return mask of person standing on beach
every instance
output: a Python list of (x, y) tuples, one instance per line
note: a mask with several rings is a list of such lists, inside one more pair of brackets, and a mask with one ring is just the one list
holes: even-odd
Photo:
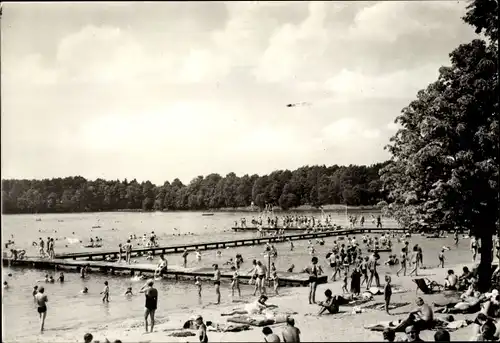
[(478, 243), (475, 237), (473, 235), (471, 238), (471, 242), (470, 246), (472, 251), (472, 259), (474, 263), (478, 252)]
[(287, 324), (285, 328), (282, 332), (283, 341), (286, 342), (295, 342), (300, 343), (300, 330), (294, 326), (295, 322), (293, 318), (287, 316), (286, 320), (286, 324)]
[(235, 289), (237, 289), (239, 297), (241, 298), (241, 291), (239, 283), (239, 273), (238, 269), (234, 266), (232, 266), (231, 269), (233, 272), (232, 282), (231, 285), (232, 297), (234, 297)]
[(417, 276), (418, 276), (419, 259), (418, 252), (418, 246), (415, 245), (413, 249), (413, 253), (411, 258), (411, 262), (414, 263), (414, 268), (409, 274), (410, 277), (414, 272), (416, 277)]
[(458, 247), (459, 241), (459, 237), (458, 230), (455, 230), (454, 235), (454, 243), (456, 247)]
[(390, 315), (389, 310), (390, 301), (392, 294), (391, 277), (388, 275), (386, 275), (385, 278), (386, 284), (384, 288), (384, 293), (385, 307), (386, 313)]
[(400, 257), (400, 263), (401, 265), (400, 269), (396, 272), (396, 274), (399, 278), (399, 274), (402, 270), (403, 271), (403, 275), (406, 276), (407, 266), (407, 252), (406, 248), (402, 248), (401, 250)]
[(213, 264), (214, 272), (214, 277), (213, 282), (214, 280), (215, 289), (217, 300), (216, 304), (219, 305), (220, 303), (221, 296), (220, 291), (220, 281), (221, 273), (219, 269), (217, 264)]
[(441, 251), (438, 256), (438, 258), (439, 262), (438, 267), (444, 268), (445, 255), (444, 254), (445, 249), (441, 249)]
[(103, 296), (102, 301), (104, 302), (108, 302), (109, 304), (109, 288), (108, 281), (105, 281), (104, 284), (105, 286), (102, 292), (99, 293), (104, 295)]
[(315, 297), (318, 279), (318, 276), (322, 274), (323, 272), (322, 268), (316, 264), (318, 263), (318, 257), (313, 257), (311, 260), (312, 265), (311, 266), (308, 271), (309, 271), (309, 284), (310, 288), (309, 295), (309, 304), (315, 304)]
[(378, 254), (377, 253), (373, 253), (368, 262), (368, 269), (370, 273), (370, 276), (367, 285), (367, 290), (372, 284), (374, 278), (377, 285), (375, 286), (380, 287), (380, 281), (379, 276), (377, 270), (377, 264), (378, 266), (377, 258)]
[(37, 294), (35, 295), (35, 299), (38, 307), (37, 312), (39, 313), (40, 323), (40, 331), (42, 334), (44, 330), (44, 326), (47, 313), (47, 308), (46, 303), (48, 302), (48, 298), (46, 294), (44, 294), (44, 287), (40, 287)]
[[(145, 332), (148, 333), (148, 317), (152, 318), (151, 319), (151, 327), (150, 332), (153, 332), (155, 322), (154, 318), (155, 312), (157, 308), (158, 297), (158, 293), (157, 289), (153, 287), (154, 282), (151, 280), (141, 288), (139, 292), (145, 294), (145, 312), (144, 316), (145, 320)], [(146, 289), (144, 288), (149, 287)]]

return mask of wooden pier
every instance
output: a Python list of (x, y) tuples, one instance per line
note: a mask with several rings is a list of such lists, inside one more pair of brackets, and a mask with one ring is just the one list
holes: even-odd
[[(398, 228), (386, 228), (366, 227), (362, 228), (348, 229), (342, 227), (336, 226), (338, 227), (319, 227), (311, 228), (289, 227), (287, 228), (283, 227), (261, 227), (262, 231), (267, 232), (272, 232), (282, 230), (286, 233), (287, 232), (310, 232), (308, 233), (322, 232), (336, 230), (346, 230), (350, 231), (355, 230), (369, 230), (366, 232), (371, 232), (370, 230), (376, 230), (373, 232), (388, 231), (404, 231), (404, 229)], [(231, 229), (236, 232), (255, 232), (260, 231), (258, 227), (253, 226), (251, 227), (232, 227)]]
[[(392, 231), (390, 230), (404, 231), (404, 229), (396, 229), (392, 228), (388, 229), (378, 228), (365, 228), (361, 229), (348, 229), (324, 231), (320, 232), (303, 233), (281, 236), (283, 237), (275, 236), (259, 237), (243, 239), (222, 241), (193, 243), (159, 247), (139, 248), (132, 250), (132, 256), (142, 256), (151, 252), (153, 255), (158, 254), (167, 254), (183, 252), (185, 248), (188, 251), (193, 251), (197, 249), (202, 250), (209, 250), (222, 249), (228, 247), (235, 247), (259, 245), (269, 243), (277, 243), (285, 241), (304, 240), (354, 234), (381, 232)], [(73, 259), (104, 260), (108, 257), (117, 259), (119, 252), (115, 250), (111, 251), (102, 251), (70, 253), (62, 254), (56, 254), (56, 259)]]
[[(97, 261), (75, 261), (64, 259), (56, 259), (52, 260), (36, 258), (31, 258), (19, 260), (3, 257), (2, 262), (4, 266), (15, 267), (28, 267), (49, 270), (67, 270), (75, 272), (79, 272), (82, 267), (86, 266), (93, 272), (97, 271), (111, 275), (123, 275), (129, 277), (141, 273), (146, 276), (152, 277), (157, 265), (148, 263), (136, 264), (130, 264), (113, 262)], [(206, 268), (195, 269), (193, 268), (184, 268), (177, 266), (169, 266), (167, 271), (162, 278), (173, 279), (177, 281), (186, 280), (192, 281), (197, 275), (203, 280), (211, 280), (213, 276), (213, 270)], [(291, 287), (296, 286), (307, 286), (309, 282), (309, 275), (305, 273), (292, 273), (284, 272), (279, 274), (279, 285)], [(249, 283), (251, 275), (240, 275), (240, 281), (244, 283)], [(233, 273), (221, 274), (221, 279), (231, 281)], [(327, 275), (319, 277), (318, 284), (327, 283)]]

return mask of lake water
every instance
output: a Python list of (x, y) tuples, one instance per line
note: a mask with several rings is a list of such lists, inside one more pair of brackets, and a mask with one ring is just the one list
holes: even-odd
[[(154, 230), (160, 240), (160, 245), (225, 240), (255, 236), (256, 233), (234, 233), (231, 229), (235, 220), (245, 217), (249, 223), (253, 213), (217, 213), (213, 216), (203, 216), (198, 212), (176, 212), (172, 213), (120, 213), (37, 215), (17, 215), (3, 216), (2, 234), (4, 241), (13, 237), (17, 248), (27, 249), (29, 255), (36, 255), (36, 248), (31, 246), (32, 241), (49, 236), (56, 238), (55, 252), (86, 251), (80, 244), (69, 244), (67, 238), (80, 238), (85, 244), (90, 236), (103, 238), (103, 249), (115, 248), (132, 233), (141, 236)], [(138, 324), (142, 322), (144, 299), (141, 295), (126, 299), (123, 294), (129, 285), (137, 292), (144, 282), (135, 282), (124, 276), (110, 276), (94, 273), (87, 279), (81, 280), (76, 273), (66, 273), (66, 282), (62, 284), (44, 284), (49, 300), (49, 311), (46, 323), (47, 330), (68, 330), (97, 327), (104, 324), (124, 322), (128, 318), (135, 318)], [(38, 333), (38, 316), (31, 294), (33, 287), (48, 271), (17, 268), (3, 268), (3, 279), (9, 282), (10, 288), (3, 291), (4, 339), (10, 341), (26, 341)], [(213, 302), (215, 298), (211, 283), (204, 283), (203, 298), (200, 305), (193, 282), (176, 282), (171, 279), (155, 283), (160, 295), (157, 316), (159, 320), (167, 318), (169, 312), (195, 308)], [(222, 258), (217, 258), (214, 250), (202, 252), (202, 261), (198, 263), (190, 253), (188, 267), (203, 267), (208, 269), (214, 263), (222, 264), (237, 253), (241, 253), (245, 260), (241, 270), (246, 271), (250, 269), (252, 259), (262, 259), (263, 245), (224, 249)], [(307, 250), (307, 241), (296, 241), (294, 251), (290, 251), (289, 243), (276, 243), (279, 255), (275, 263), (278, 271), (286, 269), (294, 263), (297, 271), (307, 266), (311, 258)], [(411, 240), (411, 244), (419, 243), (424, 249), (424, 264), (437, 265), (437, 254), (443, 245), (452, 246), (453, 237), (431, 240), (415, 235)], [(446, 257), (452, 264), (470, 262), (470, 254), (464, 252), (469, 246), (464, 240), (461, 244), (463, 249), (448, 251)], [(316, 246), (317, 254), (326, 272), (331, 273), (323, 258), (336, 238), (326, 238), (324, 246)], [(111, 303), (102, 305), (99, 294), (106, 279), (110, 282)], [(347, 225), (345, 213), (328, 212), (336, 224)], [(222, 303), (231, 303), (229, 283), (221, 285)], [(182, 265), (180, 254), (168, 254), (169, 265)], [(242, 292), (246, 300), (251, 299), (249, 286), (242, 286)], [(89, 288), (89, 294), (85, 295), (78, 293), (85, 286)], [(395, 223), (386, 219), (383, 226), (394, 227)], [(369, 218), (372, 212), (364, 212), (365, 218)], [(388, 267), (382, 267), (382, 273), (389, 271)], [(101, 225), (100, 229), (91, 229), (96, 225)], [(382, 254), (382, 260), (387, 259), (387, 254)], [(400, 247), (396, 245), (394, 252), (399, 251)], [(228, 267), (222, 267), (223, 273)]]

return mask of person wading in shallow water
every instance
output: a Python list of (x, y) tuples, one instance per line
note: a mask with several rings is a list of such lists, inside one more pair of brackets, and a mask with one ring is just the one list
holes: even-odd
[[(144, 315), (145, 321), (145, 332), (148, 333), (148, 317), (152, 318), (151, 319), (151, 328), (150, 332), (153, 332), (155, 321), (154, 316), (157, 308), (158, 296), (158, 290), (153, 287), (154, 283), (153, 281), (150, 281), (142, 287), (139, 292), (145, 294), (145, 311)], [(147, 289), (144, 288), (147, 287)]]
[(46, 294), (44, 294), (44, 287), (40, 287), (37, 294), (35, 294), (35, 298), (38, 308), (37, 310), (39, 314), (40, 322), (40, 332), (43, 333), (44, 329), (44, 325), (47, 313), (47, 308), (46, 303), (48, 302), (48, 298)]

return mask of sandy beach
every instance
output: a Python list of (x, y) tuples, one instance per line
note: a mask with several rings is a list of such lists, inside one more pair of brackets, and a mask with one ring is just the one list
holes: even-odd
[[(393, 294), (391, 303), (412, 303), (391, 311), (393, 315), (387, 315), (384, 311), (378, 310), (366, 309), (363, 313), (353, 314), (351, 306), (341, 306), (339, 314), (317, 317), (318, 306), (308, 304), (307, 296), (308, 292), (308, 287), (281, 289), (285, 295), (271, 296), (268, 303), (277, 305), (280, 312), (298, 312), (294, 316), (297, 326), (302, 332), (301, 341), (382, 341), (382, 333), (367, 330), (363, 326), (406, 317), (411, 309), (415, 308), (416, 286), (412, 281), (413, 277), (392, 275), (392, 283), (394, 288), (401, 288), (407, 292)], [(183, 323), (195, 315), (202, 315), (205, 321), (210, 321), (220, 324), (226, 323), (226, 317), (221, 317), (220, 313), (243, 307), (243, 302), (239, 302), (228, 305), (208, 305), (201, 308), (192, 308), (162, 316), (161, 309), (161, 302), (168, 301), (168, 297), (160, 297), (160, 303), (158, 311), (158, 320), (153, 333), (144, 333), (143, 318), (134, 318), (114, 326), (109, 326), (104, 323), (98, 327), (86, 327), (82, 325), (80, 329), (62, 333), (52, 334), (49, 326), (44, 334), (33, 337), (30, 341), (43, 342), (77, 342), (83, 340), (83, 335), (88, 332), (92, 333), (95, 340), (102, 342), (106, 339), (112, 342), (117, 339), (127, 342), (198, 342), (197, 336), (184, 337), (176, 337), (168, 336), (174, 331), (181, 331)], [(251, 327), (249, 331), (237, 332), (208, 332), (209, 341), (218, 342), (237, 342), (252, 341), (259, 342), (263, 341), (262, 327)], [(460, 273), (463, 265), (445, 265), (445, 268), (432, 268), (420, 270), (419, 277), (427, 277), (442, 283), (448, 269), (454, 269), (456, 273)], [(336, 282), (317, 286), (317, 301), (324, 299), (323, 292), (328, 288), (332, 290), (334, 294), (342, 294), (341, 288), (342, 282)], [(469, 340), (471, 333), (471, 326), (451, 332), (452, 340)], [(429, 304), (444, 299), (444, 294), (423, 295), (419, 290), (418, 294)], [(433, 341), (434, 331), (425, 331), (421, 333), (422, 339)], [(362, 306), (383, 302), (383, 296), (379, 295), (374, 297), (372, 301)], [(271, 326), (275, 333), (280, 334), (285, 323)], [(472, 315), (454, 315), (455, 319), (476, 318)], [(245, 302), (254, 300), (252, 296), (244, 295)], [(223, 296), (227, 295), (227, 288), (222, 287)], [(444, 314), (437, 314), (436, 318), (444, 318)], [(205, 292), (213, 291), (206, 286)], [(405, 334), (398, 333), (400, 338)]]

